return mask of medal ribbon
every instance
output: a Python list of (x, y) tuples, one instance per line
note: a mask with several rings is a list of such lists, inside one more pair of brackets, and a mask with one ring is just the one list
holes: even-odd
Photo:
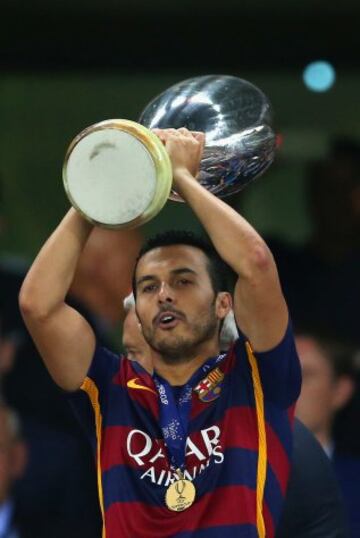
[(169, 452), (171, 466), (175, 469), (179, 469), (182, 473), (185, 468), (185, 448), (188, 431), (188, 425), (191, 406), (193, 389), (198, 383), (204, 375), (208, 374), (213, 368), (223, 360), (226, 355), (224, 353), (211, 358), (199, 368), (182, 388), (178, 401), (176, 402), (174, 394), (171, 385), (157, 374), (153, 374), (154, 381), (159, 394), (160, 418), (160, 425), (163, 433), (163, 437)]

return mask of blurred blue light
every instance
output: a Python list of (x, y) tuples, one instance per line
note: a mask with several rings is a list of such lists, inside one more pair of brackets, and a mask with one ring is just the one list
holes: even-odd
[(323, 61), (317, 61), (309, 64), (305, 68), (303, 73), (303, 77), (304, 83), (309, 90), (317, 92), (324, 92), (328, 90), (333, 86), (336, 77), (335, 70), (331, 64), (327, 62)]

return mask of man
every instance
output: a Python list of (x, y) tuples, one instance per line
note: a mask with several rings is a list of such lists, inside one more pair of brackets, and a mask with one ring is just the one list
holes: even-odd
[[(338, 485), (332, 468), (323, 450), (314, 437), (298, 419), (294, 427), (294, 448), (289, 483), (286, 495), (283, 512), (276, 533), (276, 538), (346, 538), (348, 534), (345, 522), (343, 506)], [(123, 326), (123, 344), (127, 357), (136, 360), (139, 353), (141, 365), (152, 372), (151, 357), (151, 349), (144, 339), (139, 321), (136, 315), (134, 295), (130, 294), (123, 301), (124, 309), (126, 314)], [(234, 316), (232, 310), (226, 317), (222, 326), (220, 336), (220, 350), (227, 350), (238, 337)]]
[(296, 344), (301, 364), (303, 376), (303, 383), (301, 393), (296, 408), (296, 415), (303, 421), (316, 437), (329, 457), (333, 455), (335, 449), (333, 435), (334, 424), (336, 416), (349, 402), (354, 393), (355, 387), (355, 370), (353, 358), (355, 350), (351, 345), (342, 343), (333, 336), (329, 337), (314, 330), (307, 330), (296, 335)]
[[(301, 393), (296, 409), (296, 414), (313, 433), (320, 443), (332, 463), (343, 495), (346, 513), (348, 519), (352, 538), (360, 536), (359, 500), (360, 496), (359, 480), (360, 476), (360, 459), (337, 443), (334, 436), (334, 429), (335, 421), (341, 411), (348, 403), (353, 395), (355, 388), (354, 348), (316, 330), (308, 330), (297, 335), (296, 342), (303, 373), (303, 383)], [(355, 431), (358, 424), (353, 424)]]
[[(154, 376), (133, 361), (119, 359), (108, 351), (97, 347), (93, 331), (82, 317), (65, 303), (65, 297), (92, 226), (72, 209), (42, 248), (25, 280), (20, 295), (21, 308), (28, 327), (55, 381), (67, 391), (83, 390), (93, 407), (92, 441), (96, 451), (100, 500), (106, 537), (179, 537), (224, 536), (272, 537), (280, 514), (289, 473), (292, 438), (291, 411), (300, 390), (300, 370), (291, 331), (286, 303), (281, 290), (274, 260), (265, 243), (247, 221), (196, 182), (204, 139), (202, 134), (170, 129), (156, 132), (164, 144), (172, 161), (174, 188), (192, 208), (207, 232), (217, 252), (189, 234), (171, 233), (149, 242), (141, 252), (133, 275), (137, 312), (145, 338), (153, 350)], [(220, 354), (219, 327), (232, 306), (231, 296), (225, 289), (218, 253), (238, 276), (234, 294), (234, 312), (242, 336), (228, 354)]]

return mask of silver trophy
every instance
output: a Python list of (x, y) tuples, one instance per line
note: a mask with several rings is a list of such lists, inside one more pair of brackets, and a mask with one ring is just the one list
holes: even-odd
[[(206, 139), (198, 180), (204, 187), (219, 197), (226, 197), (239, 191), (268, 168), (273, 161), (275, 152), (275, 135), (271, 127), (271, 109), (269, 101), (262, 91), (248, 81), (232, 76), (212, 75), (187, 79), (169, 88), (150, 102), (140, 116), (139, 122), (150, 129), (157, 128), (176, 128), (185, 127), (192, 131), (201, 131), (205, 133)], [(182, 199), (173, 191), (170, 197), (174, 200)]]
[(151, 219), (162, 209), (168, 198), (182, 202), (181, 197), (172, 190), (172, 172), (170, 159), (160, 140), (151, 130), (155, 128), (176, 128), (185, 127), (192, 131), (201, 131), (205, 133), (205, 147), (197, 180), (207, 189), (219, 197), (225, 197), (239, 191), (268, 168), (273, 161), (275, 148), (275, 136), (270, 124), (271, 120), (270, 105), (265, 95), (254, 85), (240, 78), (222, 75), (191, 78), (171, 87), (150, 102), (141, 115), (138, 122), (121, 119), (106, 120), (86, 128), (72, 141), (65, 156), (63, 178), (66, 192), (73, 206), (89, 220), (95, 224), (110, 228), (129, 228), (141, 225)]

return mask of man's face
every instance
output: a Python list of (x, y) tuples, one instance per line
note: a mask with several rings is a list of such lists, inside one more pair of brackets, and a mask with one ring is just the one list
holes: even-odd
[(304, 336), (300, 336), (296, 338), (296, 345), (301, 364), (303, 377), (301, 394), (296, 407), (296, 415), (315, 435), (330, 426), (336, 409), (335, 401), (337, 384), (332, 367), (330, 362), (314, 339)]
[(224, 315), (218, 306), (207, 268), (207, 258), (201, 250), (195, 247), (184, 245), (175, 245), (155, 248), (144, 255), (138, 263), (136, 274), (136, 287), (137, 293), (136, 308), (142, 327), (145, 338), (151, 346), (162, 355), (164, 359), (171, 363), (189, 359), (197, 354), (200, 345), (216, 337), (218, 329), (219, 320)]

